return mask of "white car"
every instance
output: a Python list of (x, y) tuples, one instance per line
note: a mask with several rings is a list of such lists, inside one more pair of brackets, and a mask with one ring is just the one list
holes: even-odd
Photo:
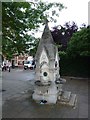
[(24, 67), (25, 71), (27, 69), (34, 69), (35, 67), (35, 61), (33, 60), (29, 60), (31, 61), (24, 61)]

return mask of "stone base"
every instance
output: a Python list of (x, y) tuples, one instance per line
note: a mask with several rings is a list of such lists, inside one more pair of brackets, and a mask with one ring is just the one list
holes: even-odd
[(58, 95), (58, 98), (57, 103), (58, 103), (71, 106), (74, 107), (76, 106), (77, 99), (76, 94), (72, 94), (71, 92), (67, 91), (63, 91), (61, 95)]
[(46, 94), (42, 95), (44, 94), (39, 94), (33, 93), (32, 97), (37, 103), (46, 104), (57, 104), (55, 103), (59, 104), (58, 103), (65, 105), (71, 106), (72, 107), (76, 107), (77, 99), (76, 94), (73, 94), (69, 91), (62, 91), (62, 93), (58, 93), (58, 95), (56, 94)]
[(46, 101), (45, 104), (56, 104), (57, 100), (57, 94), (52, 94), (44, 95), (40, 94), (42, 95), (34, 93), (33, 93), (32, 97), (36, 102), (41, 103), (43, 102), (41, 101)]

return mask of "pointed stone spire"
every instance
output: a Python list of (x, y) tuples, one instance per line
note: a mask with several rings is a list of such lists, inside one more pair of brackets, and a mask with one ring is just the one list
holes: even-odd
[(46, 19), (45, 22), (45, 26), (42, 36), (41, 41), (46, 44), (49, 43), (49, 44), (52, 43), (54, 44), (54, 41), (51, 34), (48, 24), (49, 21)]
[[(48, 21), (46, 18), (45, 22), (45, 26), (42, 36), (40, 40), (36, 54), (35, 58), (36, 58), (38, 61), (43, 48), (45, 49), (49, 58), (54, 58), (56, 51), (56, 47), (51, 33), (48, 25)], [(52, 51), (53, 51), (53, 52), (52, 53)]]

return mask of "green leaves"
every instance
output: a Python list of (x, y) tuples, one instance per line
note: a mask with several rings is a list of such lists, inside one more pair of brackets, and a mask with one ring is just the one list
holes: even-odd
[(77, 32), (73, 34), (73, 35), (71, 39), (68, 44), (67, 51), (67, 53), (71, 56), (90, 56), (90, 46), (89, 48), (90, 44), (90, 27), (86, 27), (88, 28), (84, 28)]
[[(55, 21), (54, 17), (55, 15), (58, 16), (58, 13), (53, 9), (54, 10), (50, 9), (56, 7), (59, 9), (60, 7), (60, 10), (64, 8), (65, 7), (61, 4), (57, 3), (47, 3), (40, 1), (35, 1), (37, 0), (30, 2), (17, 2), (17, 0), (13, 0), (13, 2), (2, 2), (2, 33), (3, 31), (2, 40), (3, 54), (7, 56), (5, 57), (12, 56), (13, 58), (13, 54), (16, 53), (23, 53), (28, 52), (31, 46), (28, 42), (32, 42), (36, 39), (34, 37), (32, 40), (32, 36), (27, 34), (28, 32), (33, 30), (39, 28), (40, 24), (43, 23), (47, 16), (50, 21), (52, 17), (52, 21)], [(50, 13), (49, 10), (51, 10), (53, 14), (53, 15), (48, 14)], [(34, 43), (33, 46), (35, 45), (36, 47), (36, 43)]]

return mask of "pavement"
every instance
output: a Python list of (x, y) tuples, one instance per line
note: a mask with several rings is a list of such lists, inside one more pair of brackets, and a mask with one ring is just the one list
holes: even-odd
[(58, 104), (52, 105), (44, 105), (38, 104), (33, 100), (32, 99), (32, 93), (34, 89), (34, 80), (35, 72), (31, 70), (16, 69), (12, 69), (10, 73), (8, 71), (4, 72), (2, 72), (2, 90), (3, 88), (2, 97), (2, 118), (88, 118), (88, 80), (86, 79), (80, 79), (76, 78), (72, 79), (69, 77), (64, 76), (63, 78), (64, 78), (67, 80), (64, 86), (63, 85), (63, 90), (71, 91), (72, 93), (77, 95), (77, 103), (76, 108), (71, 108), (73, 107)]

